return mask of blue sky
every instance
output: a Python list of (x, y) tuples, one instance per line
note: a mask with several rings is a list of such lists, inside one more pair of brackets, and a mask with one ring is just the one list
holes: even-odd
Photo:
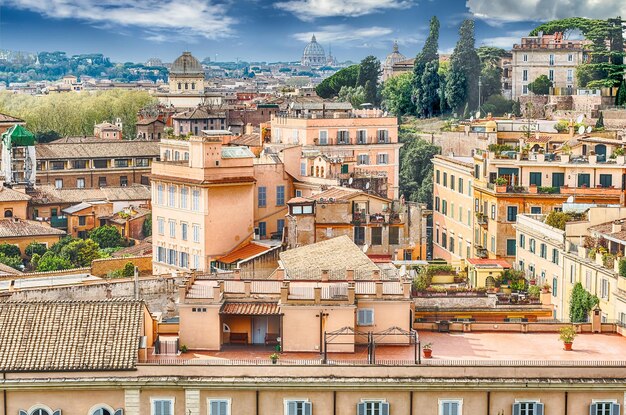
[(330, 42), (333, 54), (341, 61), (350, 60), (358, 61), (370, 53), (384, 59), (394, 40), (398, 40), (401, 53), (412, 57), (419, 51), (428, 32), (428, 21), (433, 14), (441, 20), (440, 46), (441, 52), (450, 52), (456, 43), (458, 26), (464, 18), (475, 18), (477, 45), (490, 45), (508, 48), (524, 34), (541, 22), (557, 18), (576, 16), (606, 18), (620, 14), (626, 17), (626, 0), (303, 0), (0, 0), (0, 49), (35, 51), (63, 50), (71, 54), (101, 52), (117, 61), (144, 61), (151, 56), (170, 62), (184, 50), (189, 50), (198, 58), (211, 57), (220, 60), (299, 60), (303, 48), (314, 32), (327, 51)]

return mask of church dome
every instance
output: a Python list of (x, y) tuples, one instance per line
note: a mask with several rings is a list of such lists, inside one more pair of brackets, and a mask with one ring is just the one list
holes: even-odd
[(407, 58), (399, 52), (399, 49), (397, 41), (395, 43), (394, 41), (393, 49), (392, 53), (387, 56), (384, 64), (384, 68), (388, 68), (390, 69), (398, 62), (406, 60)]
[(316, 40), (315, 35), (313, 35), (311, 41), (305, 48), (303, 52), (301, 63), (304, 66), (322, 66), (326, 64), (326, 59), (325, 52), (323, 48)]
[(171, 74), (182, 75), (203, 74), (203, 70), (202, 66), (198, 60), (188, 52), (183, 52), (183, 54), (174, 61), (169, 72)]

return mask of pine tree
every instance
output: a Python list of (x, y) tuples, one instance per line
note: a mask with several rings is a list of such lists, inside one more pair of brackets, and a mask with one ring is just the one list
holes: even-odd
[(369, 55), (361, 61), (357, 78), (356, 86), (362, 86), (365, 90), (365, 101), (374, 105), (378, 104), (377, 88), (378, 78), (381, 72), (381, 67), (380, 62), (375, 56)]
[(622, 80), (619, 87), (618, 91), (616, 95), (616, 106), (622, 106), (626, 105), (626, 80)]
[[(477, 108), (478, 104), (478, 80), (481, 70), (480, 60), (475, 49), (474, 21), (468, 19), (463, 22), (459, 30), (459, 39), (455, 47), (450, 60), (451, 64), (450, 75), (448, 78), (448, 86), (447, 90), (448, 98), (448, 102), (451, 107), (459, 110), (466, 101), (470, 110)], [(463, 87), (463, 91), (456, 91), (455, 89)], [(462, 96), (462, 101), (458, 101)]]
[(597, 129), (604, 128), (603, 116), (603, 112), (600, 112), (599, 118), (598, 119), (595, 125), (596, 130)]
[[(430, 21), (430, 31), (422, 50), (416, 57), (413, 70), (413, 85), (414, 101), (416, 104), (416, 113), (421, 116), (424, 115), (428, 116), (432, 115), (435, 108), (440, 106), (438, 105), (439, 97), (435, 92), (439, 87), (439, 78), (438, 71), (439, 63), (438, 44), (440, 24), (437, 17), (433, 16)], [(424, 76), (426, 69), (430, 63), (429, 73), (426, 77), (429, 86), (424, 86)], [(436, 90), (429, 90), (432, 88)]]

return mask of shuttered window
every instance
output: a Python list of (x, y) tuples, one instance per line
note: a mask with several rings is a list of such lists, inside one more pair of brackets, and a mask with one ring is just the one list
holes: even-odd
[(209, 402), (209, 415), (230, 415), (229, 406), (229, 401), (225, 399), (210, 399)]
[(513, 404), (513, 412), (512, 410), (513, 415), (544, 415), (544, 404), (537, 402), (517, 402)]
[(302, 400), (289, 400), (285, 402), (285, 415), (312, 415), (312, 405), (310, 402)]
[(389, 403), (382, 401), (365, 401), (357, 404), (357, 415), (389, 415)]
[(359, 309), (357, 312), (357, 324), (361, 326), (373, 325), (374, 323), (374, 310), (372, 309)]
[(152, 401), (152, 415), (173, 415), (173, 399), (156, 399)]
[(461, 402), (459, 401), (445, 400), (447, 401), (440, 401), (440, 406), (439, 415), (461, 415)]
[(620, 415), (620, 404), (613, 402), (595, 402), (590, 405), (590, 410), (589, 415)]

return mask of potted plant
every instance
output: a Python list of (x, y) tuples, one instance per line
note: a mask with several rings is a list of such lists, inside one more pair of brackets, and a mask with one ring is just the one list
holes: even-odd
[(550, 288), (551, 288), (549, 284), (548, 283), (544, 283), (542, 287), (542, 293), (544, 293), (545, 294), (550, 292)]
[(508, 183), (508, 181), (503, 177), (497, 177), (494, 182), (496, 186), (496, 192), (506, 192), (506, 187)]
[(425, 358), (431, 358), (432, 356), (432, 343), (427, 343), (422, 346), (423, 354)]
[(564, 349), (567, 351), (571, 351), (572, 349), (572, 345), (573, 341), (577, 334), (573, 326), (564, 326), (566, 327), (562, 327), (559, 331), (560, 336), (559, 337), (561, 341), (563, 341), (564, 345)]
[(185, 345), (181, 345), (179, 349), (181, 353), (186, 353), (188, 350), (187, 346)]
[(279, 360), (279, 355), (276, 353), (274, 353), (270, 355), (270, 358), (272, 362), (272, 364), (277, 364), (278, 358)]

